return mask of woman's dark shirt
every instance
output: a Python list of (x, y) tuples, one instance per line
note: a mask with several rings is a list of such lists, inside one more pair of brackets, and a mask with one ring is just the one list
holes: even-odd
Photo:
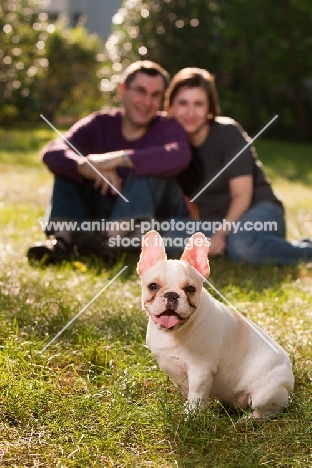
[[(243, 151), (234, 161), (225, 168), (230, 161), (243, 149), (250, 140), (246, 132), (232, 119), (225, 117), (217, 117), (210, 125), (209, 132), (206, 139), (200, 147), (192, 147), (193, 156), (190, 165), (180, 174), (179, 179), (185, 194), (192, 198), (196, 196), (200, 190), (208, 184), (208, 186), (195, 201), (198, 206), (201, 220), (220, 220), (226, 217), (231, 200), (229, 181), (239, 176), (251, 175), (253, 179), (253, 190), (252, 205), (264, 201), (269, 201), (282, 206), (281, 202), (275, 195), (264, 173), (262, 164), (258, 158), (255, 148), (250, 146)], [(208, 183), (220, 172), (221, 172), (211, 184)]]

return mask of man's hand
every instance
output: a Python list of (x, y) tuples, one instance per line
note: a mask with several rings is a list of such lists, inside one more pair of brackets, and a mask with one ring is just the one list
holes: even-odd
[(78, 166), (78, 170), (80, 174), (89, 179), (95, 178), (96, 171), (94, 171), (93, 167), (101, 173), (108, 170), (115, 170), (117, 166), (122, 166), (122, 161), (123, 151), (114, 152), (102, 154), (90, 154), (84, 158), (79, 161)]
[(96, 176), (94, 185), (95, 189), (99, 188), (102, 195), (106, 195), (105, 194), (110, 192), (114, 195), (117, 195), (117, 191), (121, 191), (122, 184), (122, 180), (118, 175), (116, 171), (112, 170), (110, 171), (103, 171), (102, 173), (103, 177), (102, 177), (96, 173)]
[[(91, 180), (94, 180), (94, 187), (100, 189), (102, 196), (109, 192), (113, 194), (117, 194), (117, 190), (119, 191), (121, 190), (122, 180), (118, 175), (115, 169), (110, 169), (112, 170), (105, 169), (98, 163), (91, 162), (92, 166), (85, 160), (81, 160), (78, 164), (77, 171), (84, 177)], [(93, 165), (97, 170), (92, 167)]]
[[(105, 194), (110, 191), (113, 194), (117, 194), (116, 189), (120, 192), (122, 179), (117, 175), (116, 168), (119, 166), (125, 166), (124, 161), (125, 155), (124, 151), (117, 151), (103, 154), (90, 154), (79, 161), (77, 169), (79, 173), (84, 177), (95, 181), (94, 188), (101, 188), (101, 194)], [(132, 163), (129, 157), (128, 166)], [(114, 187), (114, 188), (110, 186), (109, 181)], [(102, 178), (104, 177), (108, 180), (106, 181)]]
[(121, 151), (117, 151), (101, 154), (90, 154), (86, 157), (91, 164), (95, 166), (100, 170), (100, 169), (105, 170), (110, 170), (115, 169), (119, 166), (123, 166), (123, 158), (124, 152), (122, 149)]

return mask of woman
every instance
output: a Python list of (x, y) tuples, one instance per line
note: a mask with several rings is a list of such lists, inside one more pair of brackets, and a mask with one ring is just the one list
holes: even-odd
[[(185, 68), (174, 76), (166, 94), (165, 107), (169, 115), (175, 117), (187, 132), (193, 155), (191, 165), (180, 175), (180, 181), (185, 194), (191, 198), (195, 197), (200, 220), (222, 223), (222, 229), (210, 233), (211, 237), (210, 255), (214, 256), (226, 253), (234, 261), (244, 260), (252, 264), (274, 263), (282, 265), (294, 265), (302, 261), (312, 262), (312, 241), (304, 240), (293, 244), (285, 240), (285, 230), (284, 209), (282, 203), (275, 195), (263, 172), (262, 166), (253, 147), (248, 147), (236, 159), (235, 156), (247, 145), (249, 138), (237, 122), (227, 117), (219, 117), (219, 109), (218, 96), (213, 77), (208, 71), (196, 68)], [(197, 194), (205, 187), (198, 197)]]

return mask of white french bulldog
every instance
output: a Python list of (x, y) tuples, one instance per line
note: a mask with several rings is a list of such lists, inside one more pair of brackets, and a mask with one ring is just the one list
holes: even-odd
[(147, 346), (156, 358), (160, 367), (183, 392), (188, 398), (188, 411), (199, 405), (203, 408), (210, 397), (216, 397), (221, 401), (241, 409), (252, 408), (254, 417), (273, 416), (287, 406), (289, 397), (294, 385), (294, 379), (289, 358), (285, 351), (261, 329), (249, 320), (230, 310), (214, 298), (202, 287), (204, 279), (210, 272), (207, 258), (209, 247), (208, 239), (201, 233), (194, 234), (190, 239), (180, 260), (167, 260), (161, 236), (155, 231), (149, 231), (142, 240), (142, 250), (137, 270), (142, 282), (143, 305), (149, 316), (147, 332)]

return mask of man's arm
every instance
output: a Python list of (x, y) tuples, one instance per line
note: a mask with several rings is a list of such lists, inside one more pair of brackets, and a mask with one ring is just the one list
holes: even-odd
[(78, 164), (83, 158), (66, 142), (68, 141), (78, 152), (84, 156), (87, 156), (92, 150), (96, 150), (97, 143), (96, 132), (98, 126), (96, 120), (96, 112), (82, 119), (70, 128), (70, 130), (64, 135), (66, 140), (60, 137), (48, 143), (41, 151), (41, 157), (44, 163), (53, 174), (56, 175), (66, 176), (73, 179), (78, 183), (82, 183), (83, 177), (77, 170)]
[(138, 177), (150, 175), (164, 177), (174, 176), (178, 174), (187, 167), (191, 159), (191, 152), (189, 143), (185, 132), (181, 126), (173, 119), (166, 118), (158, 122), (152, 134), (153, 140), (153, 144), (143, 149), (135, 149), (130, 156), (133, 164), (133, 174)]
[(132, 168), (133, 166), (128, 153), (123, 150), (102, 154), (90, 154), (78, 161), (77, 169), (80, 175), (87, 179), (94, 180), (94, 188), (100, 188), (102, 196), (103, 195), (110, 191), (113, 195), (114, 194), (121, 190), (122, 183), (122, 179), (118, 174), (116, 169), (121, 166), (128, 168)]
[[(131, 148), (131, 142), (127, 142), (130, 147), (121, 150), (102, 154), (90, 154), (85, 158), (96, 167), (101, 172), (105, 170), (113, 170), (119, 167), (125, 167), (132, 170), (135, 176), (159, 176), (166, 177), (176, 175), (188, 165), (191, 157), (190, 148), (186, 135), (184, 131), (177, 122), (172, 119), (164, 119), (157, 122), (154, 128), (150, 128), (142, 139), (138, 140), (138, 147)], [(88, 163), (81, 161), (79, 164), (79, 172), (88, 178), (92, 178), (92, 169)]]
[[(99, 122), (89, 117), (81, 121), (66, 134), (66, 139), (100, 171), (115, 170), (119, 167), (125, 167), (132, 170), (135, 176), (160, 176), (164, 177), (176, 175), (189, 164), (191, 157), (190, 149), (185, 132), (175, 120), (162, 117), (156, 118), (143, 137), (133, 141), (117, 137), (115, 132), (101, 126)], [(48, 144), (43, 151), (43, 161), (54, 174), (68, 176), (80, 183), (84, 177), (93, 178), (87, 165), (62, 138)], [(107, 147), (112, 148), (110, 152), (104, 151)], [(105, 146), (102, 139), (105, 130)], [(97, 135), (101, 131), (100, 139)], [(123, 150), (127, 156), (123, 156)]]

